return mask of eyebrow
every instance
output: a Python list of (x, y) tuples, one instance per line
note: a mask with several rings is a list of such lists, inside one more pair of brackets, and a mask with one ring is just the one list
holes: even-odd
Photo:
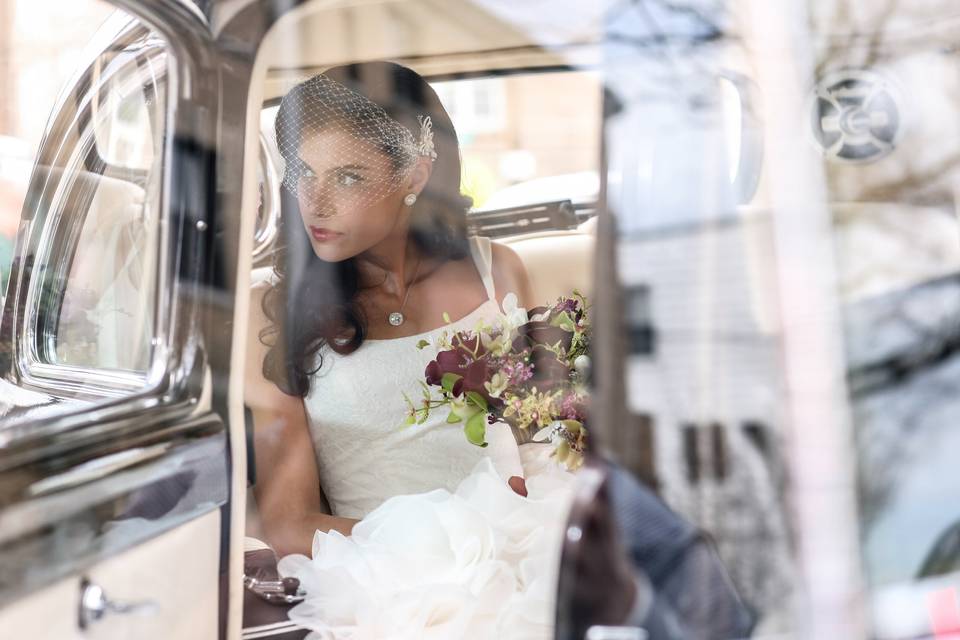
[[(348, 164), (331, 168), (326, 171), (327, 174), (345, 170), (369, 170), (369, 167), (365, 165), (353, 164)], [(316, 173), (316, 170), (305, 160), (301, 157), (297, 156), (298, 161)]]
[(329, 169), (325, 173), (331, 173), (346, 170), (366, 170), (370, 168), (364, 165), (352, 164), (343, 165)]

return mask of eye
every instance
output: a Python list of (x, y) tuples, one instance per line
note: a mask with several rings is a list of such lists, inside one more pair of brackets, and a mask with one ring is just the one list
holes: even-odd
[(341, 186), (348, 187), (354, 186), (363, 181), (363, 177), (355, 173), (347, 172), (341, 172), (337, 174), (336, 179), (337, 184)]

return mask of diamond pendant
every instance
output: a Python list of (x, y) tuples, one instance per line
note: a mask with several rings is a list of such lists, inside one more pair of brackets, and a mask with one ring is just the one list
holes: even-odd
[(388, 321), (391, 325), (396, 326), (400, 326), (404, 321), (404, 316), (399, 312), (391, 312), (388, 318)]

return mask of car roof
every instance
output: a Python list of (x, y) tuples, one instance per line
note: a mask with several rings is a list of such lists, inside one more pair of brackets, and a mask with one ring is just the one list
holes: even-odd
[(435, 79), (494, 74), (505, 70), (575, 68), (598, 65), (602, 12), (600, 3), (570, 3), (579, 15), (576, 21), (569, 14), (554, 24), (539, 24), (529, 7), (512, 6), (499, 0), (474, 0), (453, 5), (446, 0), (405, 0), (401, 2), (353, 3), (307, 2), (284, 15), (267, 35), (262, 46), (269, 71), (263, 97), (268, 101), (284, 94), (296, 83), (331, 66), (368, 60), (392, 60), (413, 68), (426, 77)]

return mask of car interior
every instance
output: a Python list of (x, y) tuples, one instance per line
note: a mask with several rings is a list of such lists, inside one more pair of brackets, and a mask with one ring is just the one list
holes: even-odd
[[(676, 72), (676, 60), (649, 62), (611, 56), (595, 11), (583, 21), (526, 15), (537, 10), (488, 0), (452, 5), (444, 0), (324, 1), (303, 2), (280, 16), (260, 45), (250, 73), (241, 205), (230, 220), (242, 229), (236, 305), (223, 305), (237, 341), (273, 272), (284, 164), (276, 147), (274, 121), (280, 99), (297, 83), (337, 64), (386, 59), (411, 67), (430, 81), (451, 113), (460, 137), (470, 232), (507, 245), (518, 254), (542, 305), (577, 290), (592, 300), (601, 263), (618, 262), (617, 301), (624, 320), (624, 427), (615, 447), (620, 463), (709, 536), (769, 637), (790, 628), (802, 567), (796, 546), (808, 532), (824, 533), (837, 512), (811, 510), (820, 481), (850, 480), (843, 530), (864, 548), (843, 568), (862, 567), (877, 628), (908, 630), (877, 638), (924, 637), (938, 594), (955, 594), (960, 541), (950, 469), (959, 438), (954, 433), (960, 242), (949, 144), (960, 130), (921, 110), (932, 92), (923, 70), (936, 68), (949, 96), (960, 90), (950, 43), (918, 38), (898, 44), (898, 61), (881, 68), (901, 83), (841, 75), (860, 58), (837, 48), (809, 97), (808, 111), (793, 120), (761, 106), (781, 96), (755, 94), (780, 73), (782, 60), (756, 60), (755, 77), (725, 69), (702, 84)], [(167, 77), (162, 42), (142, 28), (126, 32), (66, 93), (52, 135), (64, 141), (50, 165), (34, 168), (33, 196), (46, 207), (44, 228), (21, 227), (36, 242), (36, 268), (20, 303), (38, 319), (37, 377), (21, 387), (0, 378), (0, 417), (22, 406), (25, 411), (2, 428), (58, 416), (68, 407), (112, 402), (142, 390), (158, 360), (158, 327), (167, 326), (157, 299), (165, 286), (167, 220), (158, 220), (161, 119)], [(124, 563), (177, 563), (173, 549), (196, 537), (197, 571), (212, 579), (228, 535), (245, 538), (249, 574), (278, 578), (251, 486), (257, 480), (254, 451), (247, 450), (247, 477), (233, 480), (246, 529), (227, 531), (215, 512), (102, 565), (130, 594), (146, 588), (124, 573)], [(862, 95), (884, 98), (870, 117), (911, 127), (907, 135), (882, 126), (869, 145), (855, 134), (848, 145), (833, 112)], [(139, 447), (78, 471), (105, 477), (161, 450)], [(213, 597), (200, 582), (182, 591), (168, 575), (161, 582), (185, 611), (193, 599), (214, 609)], [(810, 156), (823, 171), (824, 192), (800, 189), (790, 180)], [(598, 255), (600, 210), (615, 212), (617, 255)], [(834, 412), (804, 412), (809, 403), (794, 387), (803, 382), (835, 399)], [(285, 610), (261, 606), (245, 637), (265, 637)], [(70, 461), (57, 461), (53, 483), (30, 485), (40, 498), (71, 479)], [(191, 383), (203, 389), (188, 411), (208, 411), (214, 383), (208, 372)], [(31, 603), (31, 620), (50, 603), (74, 596), (61, 586)], [(248, 345), (230, 366), (258, 368), (264, 354)], [(124, 69), (114, 69), (111, 55), (126, 48), (144, 53)], [(233, 611), (262, 604), (249, 591), (231, 591)], [(946, 160), (931, 169), (910, 162), (941, 146)], [(241, 3), (220, 3), (212, 23), (228, 25)], [(805, 550), (807, 563), (838, 557), (830, 539), (822, 549)], [(230, 404), (231, 423), (245, 423), (251, 450), (249, 407)], [(828, 319), (835, 334), (802, 333), (809, 318)], [(835, 288), (822, 296), (808, 275), (822, 276)], [(748, 65), (725, 49), (722, 61), (742, 72)], [(826, 442), (850, 457), (819, 458)], [(815, 367), (797, 369), (797, 354), (809, 353)], [(840, 368), (834, 379), (816, 372), (831, 361)], [(208, 612), (196, 625), (211, 631), (215, 616)], [(886, 184), (903, 169), (903, 184)]]
[[(468, 93), (479, 79), (509, 84), (515, 95), (537, 91), (549, 92), (552, 78), (561, 86), (578, 73), (586, 78), (579, 86), (595, 92), (589, 99), (599, 106), (600, 86), (588, 78), (595, 63), (594, 35), (549, 50), (483, 11), (468, 15), (459, 7), (454, 11), (430, 1), (330, 7), (320, 3), (308, 3), (285, 15), (264, 40), (257, 66), (261, 74), (253, 83), (248, 123), (257, 125), (256, 132), (248, 128), (248, 152), (256, 139), (260, 149), (260, 167), (246, 166), (246, 174), (261, 178), (255, 195), (248, 184), (244, 218), (256, 218), (256, 233), (274, 240), (278, 211), (277, 185), (269, 183), (282, 175), (283, 162), (275, 145), (274, 120), (279, 99), (294, 84), (345, 60), (390, 59), (415, 69), (438, 87), (441, 97)], [(579, 192), (566, 193), (561, 189), (489, 209), (476, 205), (467, 218), (472, 234), (485, 235), (510, 246), (520, 256), (528, 274), (536, 301), (547, 304), (575, 290), (592, 297), (596, 234), (596, 193), (586, 202)], [(597, 121), (584, 123), (583, 114), (569, 113), (556, 116), (557, 136), (540, 154), (581, 154), (573, 169), (596, 172), (600, 154), (595, 132), (599, 130), (599, 111), (595, 110)], [(247, 493), (247, 532), (248, 561), (269, 577), (276, 574), (262, 542), (264, 535), (252, 490)], [(271, 278), (270, 244), (255, 242), (250, 279), (252, 305), (260, 305), (258, 284)], [(276, 623), (276, 612), (262, 607), (248, 596), (245, 601), (248, 633), (263, 624)], [(363, 42), (349, 47), (340, 41), (342, 24), (364, 20)], [(455, 109), (451, 114), (460, 135), (466, 167), (474, 151), (466, 141), (484, 136), (470, 133), (470, 122), (458, 121)], [(588, 140), (578, 146), (577, 132), (568, 134), (572, 141), (564, 140), (564, 127), (585, 129)], [(257, 356), (249, 354), (248, 366), (257, 366)], [(257, 161), (257, 154), (247, 154), (248, 164)], [(355, 50), (363, 50), (363, 56), (350, 57)], [(430, 37), (423, 37), (423, 29), (430, 29)], [(259, 113), (252, 111), (257, 104), (263, 105)], [(397, 23), (397, 11), (406, 18)], [(409, 34), (397, 25), (409, 25)], [(467, 108), (465, 117), (476, 115)]]

